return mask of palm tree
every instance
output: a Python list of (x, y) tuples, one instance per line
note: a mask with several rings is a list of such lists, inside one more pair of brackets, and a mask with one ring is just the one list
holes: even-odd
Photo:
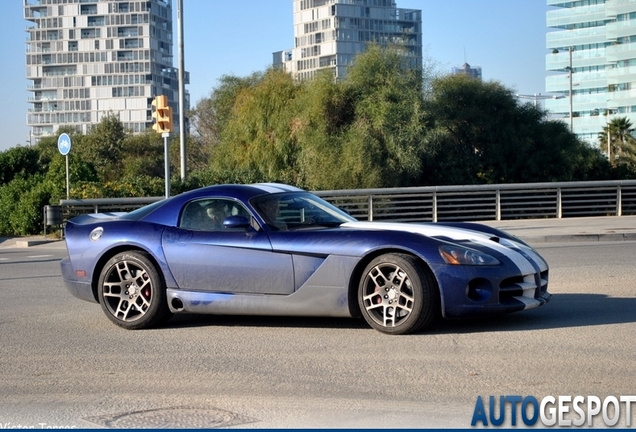
[[(606, 153), (612, 166), (623, 163), (627, 163), (631, 164), (636, 163), (636, 138), (632, 135), (634, 127), (630, 120), (626, 117), (618, 117), (613, 119), (603, 128), (603, 132), (599, 133), (598, 137), (601, 150)], [(608, 135), (609, 137), (609, 146), (608, 143)]]

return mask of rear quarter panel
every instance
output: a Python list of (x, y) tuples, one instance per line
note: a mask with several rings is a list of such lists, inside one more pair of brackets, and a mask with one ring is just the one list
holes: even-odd
[[(76, 282), (93, 284), (97, 281), (101, 269), (107, 260), (117, 253), (126, 250), (141, 250), (147, 252), (156, 263), (168, 287), (176, 286), (167, 265), (161, 244), (161, 238), (164, 227), (156, 224), (138, 221), (116, 220), (111, 220), (99, 223), (85, 224), (77, 224), (72, 221), (68, 222), (65, 229), (66, 242), (71, 270), (66, 273), (74, 275)], [(90, 240), (90, 233), (97, 227), (103, 228), (103, 234), (97, 241)], [(84, 277), (77, 276), (77, 272), (82, 270), (86, 273)]]

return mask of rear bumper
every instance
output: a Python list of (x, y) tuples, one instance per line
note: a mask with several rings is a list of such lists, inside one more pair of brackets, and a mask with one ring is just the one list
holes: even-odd
[(76, 297), (83, 300), (95, 303), (98, 303), (94, 295), (90, 281), (82, 280), (78, 280), (71, 265), (70, 259), (67, 257), (60, 261), (61, 273), (66, 287), (71, 294)]

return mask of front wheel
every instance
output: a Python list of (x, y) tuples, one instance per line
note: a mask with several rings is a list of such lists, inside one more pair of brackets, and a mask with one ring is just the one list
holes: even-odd
[(359, 285), (358, 294), (358, 301), (363, 316), (369, 325), (382, 332), (390, 334), (404, 334), (413, 332), (432, 323), (439, 313), (440, 306), (439, 295), (435, 281), (429, 270), (422, 268), (421, 264), (412, 256), (403, 254), (386, 254), (373, 259), (365, 269)]
[(147, 254), (137, 251), (126, 251), (113, 256), (102, 269), (98, 284), (98, 298), (103, 310), (108, 318), (117, 325), (127, 329), (139, 329), (148, 328), (166, 321), (171, 317), (166, 298), (165, 284)]

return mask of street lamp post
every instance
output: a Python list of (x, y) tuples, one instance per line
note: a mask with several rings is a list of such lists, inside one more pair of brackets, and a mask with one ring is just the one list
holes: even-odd
[(179, 128), (180, 150), (180, 156), (181, 180), (185, 182), (186, 176), (186, 141), (185, 118), (185, 104), (184, 100), (185, 86), (184, 75), (185, 71), (184, 54), (184, 40), (183, 17), (183, 0), (178, 0), (178, 59), (179, 63), (178, 74), (179, 100), (178, 99), (179, 111)]
[(573, 74), (572, 57), (572, 53), (573, 49), (571, 46), (568, 48), (569, 54), (569, 67), (568, 65), (569, 71), (569, 109), (570, 127), (570, 131), (573, 132), (573, 96), (572, 92), (573, 84)]
[(612, 110), (608, 108), (607, 111), (607, 157), (610, 164), (612, 163), (611, 158), (611, 115), (614, 114)]

